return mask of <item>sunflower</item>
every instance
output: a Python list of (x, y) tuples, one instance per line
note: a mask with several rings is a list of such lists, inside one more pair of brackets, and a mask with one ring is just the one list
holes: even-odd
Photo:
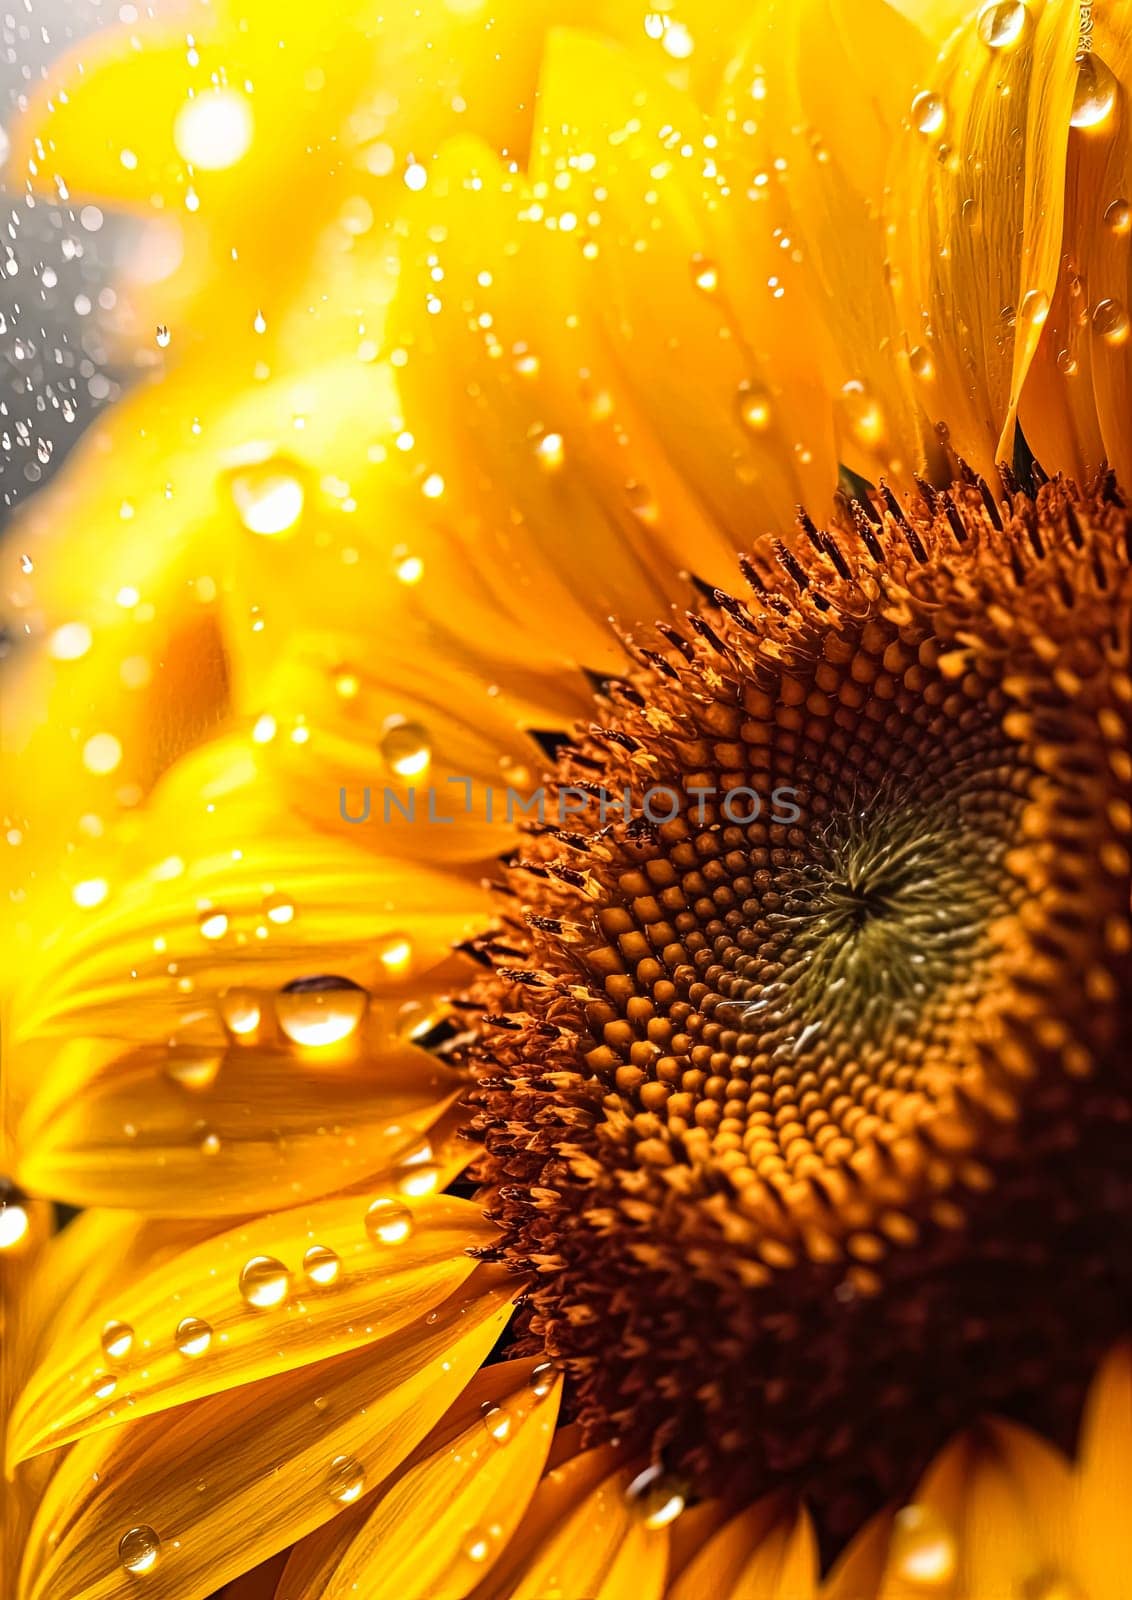
[[(914, 22), (877, 0), (771, 0), (688, 13), (548, 7), (519, 29), (508, 92), (523, 104), (453, 131), (471, 101), (414, 54), (439, 39), (472, 83), (494, 75), (494, 19), (462, 2), (367, 33), (365, 17), (296, 18), (277, 73), (275, 21), (235, 7), (212, 15), (187, 88), (180, 43), (132, 48), (37, 110), (13, 147), (74, 190), (108, 175), (86, 134), (136, 81), (147, 109), (107, 192), (117, 204), (182, 203), (191, 182), (208, 237), (179, 303), (202, 348), (110, 414), (106, 433), (30, 509), (10, 836), (26, 860), (14, 924), (1, 1235), (9, 1475), (4, 1556), (18, 1599), (402, 1599), (1125, 1600), (1132, 1557), (1124, 1508), (1132, 1478), (1132, 1077), (1127, 1063), (1132, 983), (1132, 600), (1130, 17), (1120, 4), (921, 5)], [(259, 223), (293, 184), (312, 225), (286, 262)], [(220, 131), (243, 147), (212, 194), (182, 165)], [(37, 535), (69, 498), (86, 516), (92, 568), (76, 571), (69, 529)], [(237, 234), (251, 253), (252, 328), (223, 260)], [(378, 200), (336, 156), (381, 142), (360, 169), (398, 182)], [(46, 1239), (49, 1198), (80, 1212)]]

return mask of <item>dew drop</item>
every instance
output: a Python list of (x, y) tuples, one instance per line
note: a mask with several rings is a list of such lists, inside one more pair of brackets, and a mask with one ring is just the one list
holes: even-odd
[(257, 1256), (248, 1260), (241, 1271), (239, 1281), (240, 1293), (248, 1305), (258, 1309), (273, 1308), (283, 1303), (290, 1290), (290, 1276), (285, 1266), (275, 1258), (268, 1256)]
[[(18, 1201), (5, 1198), (0, 1192), (0, 1250), (12, 1249), (21, 1243), (27, 1236), (30, 1226), (30, 1218), (26, 1207)], [(0, 1191), (4, 1187), (0, 1179)]]
[(936, 93), (925, 91), (916, 95), (911, 106), (911, 114), (914, 125), (918, 132), (925, 136), (932, 136), (940, 132), (946, 119), (946, 109), (943, 101)]
[(1120, 198), (1111, 203), (1107, 208), (1104, 214), (1104, 221), (1113, 233), (1119, 236), (1125, 236), (1132, 232), (1132, 207), (1126, 199)]
[(402, 778), (410, 778), (422, 775), (427, 769), (431, 760), (431, 747), (426, 730), (420, 724), (402, 719), (396, 719), (387, 725), (379, 743), (379, 750), (382, 760), (393, 773)]
[(167, 1042), (164, 1063), (166, 1075), (184, 1088), (198, 1091), (208, 1088), (215, 1080), (222, 1065), (227, 1042), (224, 1033), (211, 1011), (198, 1011), (185, 1016)]
[(383, 1197), (374, 1201), (367, 1210), (365, 1218), (366, 1231), (375, 1243), (390, 1245), (402, 1243), (410, 1237), (414, 1228), (414, 1220), (410, 1208), (396, 1199)]
[(714, 294), (719, 286), (719, 269), (715, 262), (701, 254), (697, 253), (692, 256), (690, 264), (694, 286), (705, 294)]
[(685, 1508), (685, 1486), (655, 1463), (645, 1469), (632, 1480), (626, 1492), (626, 1499), (635, 1507), (642, 1518), (645, 1527), (651, 1531), (662, 1529), (672, 1523)]
[(198, 919), (198, 926), (202, 937), (213, 942), (222, 939), (229, 929), (229, 920), (227, 914), (214, 908), (210, 908), (201, 913)]
[(1027, 17), (1026, 5), (1021, 0), (997, 0), (997, 3), (985, 4), (978, 15), (977, 26), (983, 42), (993, 49), (1010, 48), (1018, 42), (1025, 28)]
[(1130, 323), (1128, 312), (1119, 300), (1107, 298), (1100, 301), (1094, 308), (1092, 315), (1092, 325), (1095, 333), (1109, 345), (1116, 346), (1124, 344), (1129, 337)]
[(949, 1582), (955, 1570), (956, 1558), (955, 1541), (943, 1518), (928, 1506), (910, 1505), (898, 1512), (894, 1524), (891, 1547), (891, 1562), (896, 1575), (905, 1580), (927, 1586), (941, 1586)]
[(244, 94), (229, 88), (215, 88), (203, 91), (186, 100), (178, 112), (173, 127), (174, 144), (183, 160), (195, 167), (210, 171), (226, 169), (240, 160), (250, 147), (255, 127), (251, 107)]
[(397, 1187), (400, 1193), (410, 1198), (421, 1198), (436, 1192), (441, 1179), (441, 1169), (432, 1159), (431, 1145), (426, 1140), (398, 1164)]
[(502, 1530), (496, 1525), (486, 1529), (471, 1529), (466, 1535), (463, 1548), (466, 1559), (480, 1566), (488, 1560), (492, 1552), (502, 1537)]
[(303, 512), (306, 493), (299, 478), (283, 461), (275, 460), (260, 463), (237, 472), (230, 480), (230, 492), (240, 521), (248, 531), (258, 535), (274, 537), (287, 535), (293, 531)]
[(174, 1336), (175, 1345), (179, 1352), (187, 1358), (198, 1358), (206, 1353), (211, 1343), (212, 1335), (211, 1326), (201, 1318), (189, 1316), (183, 1319), (177, 1325)]
[(285, 926), (293, 921), (295, 913), (295, 907), (290, 897), (282, 893), (275, 892), (265, 895), (262, 904), (262, 908), (267, 920), (278, 926)]
[(354, 1458), (344, 1454), (335, 1458), (331, 1463), (327, 1479), (327, 1489), (332, 1499), (341, 1504), (351, 1504), (359, 1498), (364, 1488), (365, 1478), (364, 1467)]
[(841, 391), (840, 402), (841, 411), (852, 435), (863, 447), (874, 448), (884, 435), (884, 418), (879, 404), (861, 382), (855, 380), (846, 384)]
[(510, 1442), (513, 1432), (514, 1420), (512, 1416), (505, 1408), (486, 1403), (482, 1410), (483, 1424), (489, 1436), (496, 1445), (503, 1446)]
[(115, 1320), (110, 1320), (103, 1327), (100, 1340), (103, 1351), (108, 1359), (119, 1361), (126, 1359), (132, 1349), (134, 1337), (134, 1330), (129, 1324)]
[(547, 473), (557, 472), (563, 465), (565, 457), (564, 441), (562, 435), (556, 432), (546, 432), (537, 439), (535, 446), (535, 456), (540, 467)]
[(1044, 291), (1036, 290), (1031, 290), (1024, 297), (1022, 302), (1021, 311), (1023, 318), (1036, 328), (1044, 324), (1048, 316), (1050, 308), (1049, 296)]
[(394, 933), (384, 936), (375, 942), (375, 950), (386, 974), (393, 978), (403, 978), (411, 965), (413, 950), (411, 942), (405, 934)]
[(160, 1551), (160, 1540), (153, 1528), (147, 1525), (139, 1525), (128, 1530), (120, 1539), (118, 1549), (120, 1563), (129, 1572), (136, 1575), (143, 1575), (152, 1571), (158, 1562)]
[(1111, 114), (1116, 101), (1117, 85), (1113, 73), (1097, 55), (1090, 51), (1077, 56), (1078, 74), (1070, 120), (1072, 126), (1085, 129), (1095, 127), (1105, 122)]
[(219, 1004), (221, 1018), (229, 1031), (240, 1038), (256, 1032), (261, 1019), (261, 1007), (259, 997), (254, 990), (238, 987), (226, 991), (221, 997)]
[(935, 374), (934, 362), (930, 352), (925, 346), (915, 346), (909, 352), (909, 365), (912, 373), (918, 380), (927, 382), (933, 379)]
[(1078, 370), (1078, 362), (1069, 349), (1064, 348), (1056, 355), (1056, 362), (1060, 371), (1067, 376), (1073, 376)]
[(324, 1286), (335, 1282), (339, 1275), (341, 1263), (337, 1254), (327, 1246), (313, 1245), (304, 1253), (302, 1265), (305, 1275), (314, 1284)]
[(170, 331), (167, 325), (157, 325), (155, 337), (157, 345), (162, 348), (167, 348), (171, 341), (171, 336)]
[(546, 1398), (553, 1392), (558, 1376), (558, 1370), (552, 1361), (538, 1363), (532, 1371), (529, 1381), (529, 1387), (535, 1399), (540, 1401)]
[(368, 992), (352, 981), (341, 976), (327, 975), (295, 980), (284, 987), (276, 996), (275, 1009), (280, 1028), (289, 1039), (300, 1046), (317, 1047), (340, 1043), (356, 1031), (365, 1014), (368, 1002)]
[(768, 393), (763, 387), (744, 382), (738, 387), (737, 408), (739, 419), (743, 426), (753, 433), (764, 433), (770, 425), (772, 413), (771, 401)]

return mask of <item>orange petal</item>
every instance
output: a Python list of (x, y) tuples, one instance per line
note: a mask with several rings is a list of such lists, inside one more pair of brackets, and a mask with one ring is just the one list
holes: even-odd
[[(18, 1600), (40, 1600), (65, 1593), (69, 1600), (107, 1600), (136, 1595), (137, 1573), (144, 1570), (148, 1600), (205, 1600), (215, 1589), (325, 1523), (368, 1484), (377, 1484), (407, 1457), (470, 1380), (506, 1324), (516, 1286), (484, 1278), (454, 1295), (433, 1318), (411, 1325), (384, 1342), (380, 1360), (369, 1347), (87, 1438), (70, 1450), (44, 1497), (28, 1540)], [(265, 1488), (269, 1491), (271, 1516), (263, 1516)]]
[(707, 1542), (671, 1591), (670, 1600), (812, 1600), (817, 1593), (817, 1545), (808, 1515), (780, 1494), (761, 1500), (731, 1520)]
[(1035, 362), (1022, 396), (1021, 419), (1028, 443), (1049, 471), (1065, 471), (1088, 483), (1106, 461), (1125, 485), (1132, 481), (1132, 439), (1127, 421), (1132, 410), (1132, 127), (1128, 97), (1132, 89), (1132, 38), (1125, 18), (1111, 7), (1096, 7), (1091, 52), (1083, 58), (1078, 87), (1079, 116), (1088, 120), (1070, 129), (1063, 250), (1057, 288)]
[(922, 401), (932, 422), (946, 424), (954, 448), (984, 475), (993, 474), (997, 461), (1012, 459), (1016, 408), (1053, 296), (1060, 248), (1067, 137), (1076, 76), (1073, 58), (1079, 12), (1076, 0), (1052, 0), (1040, 8), (1030, 8), (1021, 36), (992, 48), (973, 13), (965, 20), (930, 71), (908, 87), (905, 126), (897, 138), (892, 171), (890, 256), (909, 350), (920, 349), (919, 365), (934, 374)]
[(871, 1600), (878, 1592), (885, 1568), (892, 1529), (892, 1512), (887, 1510), (874, 1517), (862, 1528), (839, 1558), (820, 1589), (820, 1600)]
[(1132, 1535), (1127, 1510), (1132, 1494), (1132, 1347), (1127, 1343), (1117, 1348), (1105, 1361), (1091, 1389), (1084, 1422), (1078, 1469), (1074, 1569), (1089, 1600), (1123, 1600), (1132, 1566)]
[(720, 108), (727, 154), (755, 177), (743, 209), (762, 214), (783, 254), (797, 264), (806, 325), (824, 329), (822, 348), (840, 461), (871, 479), (883, 472), (907, 475), (922, 463), (926, 439), (915, 379), (919, 358), (908, 358), (888, 270), (889, 238), (884, 219), (886, 169), (907, 103), (906, 85), (921, 76), (928, 60), (928, 40), (883, 0), (820, 0), (806, 4), (770, 0), (754, 9), (742, 37), (742, 48), (729, 69)]
[(959, 1437), (942, 1451), (919, 1484), (912, 1503), (896, 1514), (886, 1569), (877, 1600), (921, 1600), (928, 1584), (934, 1600), (958, 1600), (1018, 1592), (1040, 1581), (1066, 1572), (1070, 1527), (1071, 1486), (1067, 1462), (1039, 1438), (1012, 1424), (995, 1420)]
[(107, 1284), (96, 1312), (49, 1343), (14, 1412), (8, 1447), (17, 1460), (119, 1422), (143, 1416), (389, 1338), (454, 1293), (475, 1267), (469, 1249), (490, 1246), (497, 1234), (473, 1204), (444, 1195), (409, 1201), (391, 1183), (272, 1215), (214, 1235), (123, 1285)]
[(337, 1600), (364, 1592), (368, 1600), (460, 1600), (498, 1557), (517, 1527), (535, 1490), (552, 1439), (562, 1385), (536, 1361), (508, 1362), (482, 1370), (450, 1411), (386, 1488), (300, 1545), (291, 1558), (278, 1591), (277, 1600)]

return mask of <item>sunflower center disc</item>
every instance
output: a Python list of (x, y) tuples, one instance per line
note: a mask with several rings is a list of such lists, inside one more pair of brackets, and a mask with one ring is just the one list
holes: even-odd
[(1059, 1436), (1072, 1426), (1087, 1371), (1126, 1319), (1132, 1276), (1126, 1217), (1132, 1198), (1132, 1071), (1128, 1066), (1130, 833), (1132, 826), (1129, 521), (1113, 490), (1082, 503), (1054, 485), (997, 506), (975, 486), (848, 521), (845, 528), (761, 550), (743, 565), (752, 590), (639, 647), (639, 669), (606, 690), (597, 724), (561, 756), (556, 781), (576, 815), (532, 830), (507, 875), (504, 923), (482, 952), (494, 969), (474, 993), (484, 1012), (476, 1096), (484, 1202), (503, 1230), (505, 1257), (534, 1278), (518, 1338), (566, 1363), (575, 1410), (592, 1438), (624, 1437), (705, 1491), (741, 1475), (753, 1489), (789, 1480), (811, 1496), (835, 1536), (885, 1495), (902, 1491), (944, 1435), (988, 1409), (1009, 1410)]

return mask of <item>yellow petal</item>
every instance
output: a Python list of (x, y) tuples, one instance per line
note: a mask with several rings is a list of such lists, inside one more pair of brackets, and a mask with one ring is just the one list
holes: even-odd
[(1078, 89), (1080, 116), (1089, 120), (1070, 129), (1063, 247), (1057, 288), (1034, 365), (1022, 395), (1021, 422), (1032, 450), (1049, 471), (1062, 470), (1088, 483), (1106, 461), (1126, 486), (1132, 479), (1132, 439), (1127, 421), (1132, 408), (1132, 128), (1129, 116), (1129, 95), (1132, 90), (1132, 35), (1119, 9), (1101, 5), (1090, 15), (1092, 49), (1082, 62)]
[(394, 1183), (282, 1212), (213, 1235), (122, 1285), (107, 1283), (97, 1309), (49, 1343), (14, 1412), (9, 1445), (15, 1459), (66, 1443), (107, 1425), (143, 1416), (388, 1338), (450, 1296), (475, 1268), (467, 1250), (490, 1245), (497, 1235), (474, 1204), (448, 1196), (407, 1199)]
[(287, 1557), (284, 1553), (262, 1564), (251, 1572), (227, 1585), (218, 1593), (214, 1600), (275, 1600), (277, 1585), (285, 1566)]
[(1132, 1347), (1124, 1343), (1107, 1358), (1092, 1386), (1086, 1411), (1078, 1466), (1074, 1569), (1089, 1600), (1122, 1600), (1132, 1568), (1132, 1535), (1127, 1510), (1132, 1493)]
[(907, 343), (935, 373), (922, 401), (932, 423), (946, 423), (953, 447), (984, 475), (992, 475), (998, 460), (1012, 460), (1015, 416), (1025, 376), (1034, 355), (1054, 290), (1060, 246), (1067, 137), (1076, 76), (1074, 57), (1079, 10), (1075, 0), (1054, 0), (1029, 10), (1023, 31), (1014, 43), (991, 47), (972, 11), (931, 68), (907, 87), (905, 125), (896, 138), (891, 185), (891, 259)]
[[(97, 1434), (73, 1447), (50, 1485), (30, 1534), (21, 1579), (20, 1600), (41, 1600), (66, 1593), (68, 1600), (109, 1600), (137, 1594), (137, 1568), (144, 1568), (147, 1600), (205, 1600), (215, 1589), (331, 1519), (366, 1483), (377, 1484), (408, 1456), (472, 1377), (506, 1323), (516, 1286), (483, 1279), (447, 1301), (434, 1318), (411, 1325), (384, 1342), (380, 1361), (368, 1347), (154, 1417)], [(265, 1493), (269, 1496), (270, 1516), (264, 1516)]]
[(671, 1600), (812, 1600), (817, 1592), (817, 1544), (808, 1515), (780, 1494), (761, 1500), (731, 1520), (704, 1545), (671, 1592)]
[(907, 106), (907, 84), (920, 78), (929, 58), (927, 39), (882, 0), (818, 0), (808, 5), (774, 0), (754, 8), (720, 105), (727, 154), (757, 177), (742, 205), (767, 217), (783, 254), (799, 263), (805, 322), (824, 329), (822, 348), (841, 461), (872, 480), (884, 472), (907, 475), (924, 459), (925, 439), (916, 381), (917, 358), (909, 362), (888, 271), (889, 240), (884, 218), (886, 167)]
[(276, 1600), (335, 1600), (364, 1592), (368, 1600), (460, 1600), (498, 1557), (518, 1525), (537, 1486), (552, 1439), (562, 1385), (536, 1361), (518, 1361), (483, 1369), (406, 1465), (380, 1494), (347, 1513), (295, 1549), (279, 1587)]
[[(52, 1224), (51, 1207), (47, 1202), (30, 1200), (0, 1180), (0, 1436), (7, 1427), (12, 1403), (31, 1364), (42, 1325), (30, 1291), (39, 1263), (49, 1251)], [(42, 1488), (43, 1474), (34, 1467), (10, 1474), (0, 1494), (0, 1573), (6, 1575), (17, 1571), (21, 1544)]]
[(871, 1600), (878, 1592), (885, 1568), (892, 1527), (892, 1512), (887, 1510), (874, 1517), (862, 1528), (839, 1558), (820, 1589), (820, 1600)]
[(921, 1600), (927, 1584), (934, 1600), (969, 1600), (975, 1596), (1010, 1595), (1067, 1570), (1071, 1493), (1069, 1470), (1063, 1458), (1036, 1436), (1006, 1421), (992, 1421), (958, 1438), (941, 1452), (919, 1484), (911, 1504), (896, 1514), (885, 1573), (878, 1600)]

